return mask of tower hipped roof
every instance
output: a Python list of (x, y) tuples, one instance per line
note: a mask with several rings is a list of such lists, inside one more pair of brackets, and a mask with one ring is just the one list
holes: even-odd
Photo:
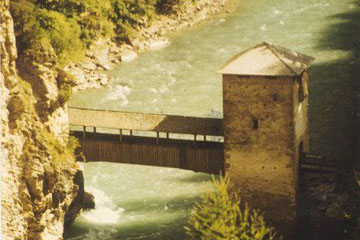
[(314, 58), (294, 51), (265, 42), (263, 42), (238, 54), (229, 60), (218, 72), (223, 74), (246, 75), (271, 76), (297, 76), (307, 69)]

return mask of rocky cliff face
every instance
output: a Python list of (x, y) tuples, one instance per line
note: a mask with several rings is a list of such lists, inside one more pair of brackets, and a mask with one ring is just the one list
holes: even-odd
[(72, 151), (69, 147), (70, 143), (66, 136), (68, 123), (67, 112), (62, 90), (62, 83), (64, 78), (59, 78), (59, 72), (55, 71), (51, 59), (51, 54), (47, 56), (48, 61), (41, 65), (31, 61), (31, 67), (22, 66), (18, 67), (16, 62), (17, 54), (13, 29), (13, 21), (9, 11), (9, 0), (4, 0), (0, 2), (1, 24), (0, 44), (1, 50), (0, 101), (1, 132), (0, 143), (0, 154), (2, 166), (1, 208), (2, 239), (30, 239), (43, 240), (62, 239), (64, 216), (71, 203), (77, 194), (78, 185), (74, 184), (73, 179), (79, 167), (75, 161)]

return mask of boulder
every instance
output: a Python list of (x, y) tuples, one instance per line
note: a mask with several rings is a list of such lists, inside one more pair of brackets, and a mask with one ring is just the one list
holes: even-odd
[(64, 225), (67, 226), (72, 223), (75, 219), (80, 213), (82, 209), (91, 209), (95, 208), (95, 200), (94, 196), (90, 193), (85, 192), (84, 187), (84, 179), (83, 172), (82, 170), (78, 170), (75, 175), (73, 181), (78, 187), (78, 190), (77, 195), (71, 204), (68, 210), (65, 215)]
[(137, 56), (138, 56), (136, 52), (128, 49), (126, 49), (120, 56), (120, 60), (123, 62), (129, 62), (137, 58)]
[(85, 191), (83, 203), (83, 208), (84, 210), (89, 209), (94, 209), (95, 207), (95, 198), (93, 194), (86, 192)]
[(160, 38), (155, 40), (151, 42), (150, 41), (149, 48), (151, 50), (156, 50), (161, 49), (168, 46), (170, 43), (168, 39), (166, 38)]

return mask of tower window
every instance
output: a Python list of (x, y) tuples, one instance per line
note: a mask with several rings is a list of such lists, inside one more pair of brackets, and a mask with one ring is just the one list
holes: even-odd
[(253, 130), (257, 130), (259, 126), (258, 119), (253, 119), (252, 122), (252, 128)]

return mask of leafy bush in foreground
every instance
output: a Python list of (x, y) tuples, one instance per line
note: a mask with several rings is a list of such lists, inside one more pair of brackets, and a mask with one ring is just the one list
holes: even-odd
[(188, 222), (188, 226), (185, 227), (186, 232), (192, 239), (201, 240), (273, 240), (277, 239), (273, 230), (267, 226), (262, 216), (258, 214), (255, 210), (251, 210), (247, 205), (244, 209), (241, 209), (238, 195), (229, 193), (229, 177), (221, 177), (217, 180), (213, 179), (215, 187), (215, 191), (204, 195), (201, 202), (195, 204)]

